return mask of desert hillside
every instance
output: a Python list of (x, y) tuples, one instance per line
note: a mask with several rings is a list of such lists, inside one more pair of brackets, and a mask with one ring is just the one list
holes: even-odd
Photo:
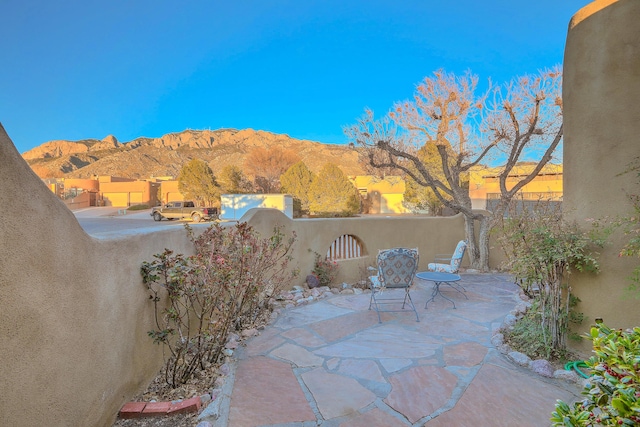
[(324, 164), (330, 162), (338, 165), (346, 175), (362, 175), (364, 171), (358, 162), (357, 153), (346, 146), (326, 144), (312, 141), (294, 139), (286, 135), (248, 129), (241, 130), (231, 129), (211, 130), (189, 130), (165, 135), (159, 138), (150, 138), (140, 137), (128, 142), (122, 143), (110, 135), (101, 140), (90, 139), (78, 141), (50, 141), (24, 153), (23, 156), (41, 178), (65, 177), (70, 178), (89, 178), (95, 175), (107, 175), (132, 178), (145, 178), (157, 176), (177, 176), (183, 164), (194, 158), (198, 158), (207, 161), (215, 173), (230, 164), (243, 168), (246, 156), (256, 147), (268, 148), (278, 146), (295, 151), (313, 172), (318, 172)]

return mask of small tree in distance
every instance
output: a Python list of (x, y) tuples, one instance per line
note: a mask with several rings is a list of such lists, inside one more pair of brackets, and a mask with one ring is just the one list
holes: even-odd
[[(372, 166), (379, 168), (394, 168), (403, 172), (421, 186), (430, 187), (438, 201), (455, 212), (463, 214), (465, 219), (465, 234), (472, 268), (488, 271), (489, 251), (489, 232), (504, 215), (516, 194), (533, 179), (550, 160), (563, 135), (561, 88), (561, 72), (557, 70), (544, 70), (537, 75), (520, 77), (505, 85), (493, 88), (483, 95), (476, 96), (477, 77), (468, 73), (461, 77), (439, 70), (418, 85), (413, 100), (396, 103), (388, 114), (381, 119), (375, 119), (372, 110), (366, 110), (365, 115), (352, 126), (344, 128), (348, 138), (364, 152)], [(471, 199), (463, 178), (473, 166), (489, 162), (490, 157), (504, 163), (499, 177), (500, 199), (490, 215), (472, 209)], [(427, 143), (436, 144), (441, 166), (435, 169), (421, 160), (418, 150)], [(536, 165), (528, 174), (511, 181), (511, 172), (520, 160), (527, 158), (536, 158)], [(475, 221), (481, 225), (476, 241)]]
[(289, 168), (280, 178), (281, 187), (283, 192), (292, 196), (294, 200), (294, 211), (299, 215), (303, 213), (309, 213), (309, 193), (311, 185), (314, 180), (315, 176), (312, 171), (308, 168), (304, 162), (300, 161)]
[(311, 184), (309, 192), (309, 207), (311, 212), (321, 216), (351, 216), (358, 212), (360, 208), (360, 199), (357, 190), (336, 164), (328, 163), (322, 169), (318, 175)]
[(270, 148), (257, 147), (252, 150), (248, 155), (245, 161), (245, 167), (248, 173), (254, 177), (254, 184), (255, 190), (264, 193), (272, 193), (280, 191), (280, 185), (279, 178), (289, 167), (300, 160), (298, 155), (291, 150), (284, 149), (279, 146), (274, 146)]
[(217, 181), (222, 193), (229, 194), (243, 194), (252, 192), (252, 186), (250, 182), (239, 167), (234, 165), (226, 165), (220, 172)]
[(198, 159), (193, 159), (184, 165), (181, 170), (178, 179), (178, 190), (188, 199), (192, 199), (196, 201), (200, 204), (204, 204), (208, 206), (218, 206), (220, 193), (213, 171), (205, 161)]
[[(427, 210), (429, 214), (434, 216), (441, 215), (444, 205), (438, 198), (431, 187), (421, 185), (414, 180), (408, 175), (405, 180), (406, 184), (404, 196), (405, 205), (412, 211), (421, 210), (419, 211)], [(420, 159), (423, 164), (428, 167), (439, 180), (446, 182), (442, 169), (440, 156), (437, 147), (434, 143), (428, 142), (417, 151), (416, 156)], [(411, 164), (408, 167), (415, 169)]]

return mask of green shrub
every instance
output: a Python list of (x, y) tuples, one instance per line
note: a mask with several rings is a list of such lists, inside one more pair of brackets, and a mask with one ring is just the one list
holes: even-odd
[(337, 262), (330, 260), (325, 257), (324, 258), (319, 254), (314, 252), (315, 259), (314, 266), (312, 273), (314, 275), (318, 278), (320, 286), (327, 286), (332, 283), (336, 276), (338, 271), (338, 266)]
[[(513, 328), (505, 332), (505, 339), (511, 348), (527, 355), (532, 359), (542, 359), (562, 361), (570, 357), (570, 353), (566, 350), (562, 349), (555, 349), (550, 346), (548, 332), (545, 328), (544, 318), (549, 318), (550, 314), (543, 315), (541, 305), (539, 300), (534, 300), (532, 305), (523, 317), (517, 321)], [(582, 317), (581, 313), (576, 313), (571, 309), (579, 300), (575, 297), (571, 296), (569, 318), (569, 322), (578, 324), (582, 322)], [(571, 336), (571, 338), (583, 339), (581, 337), (575, 337)]]
[(133, 211), (149, 209), (149, 206), (146, 204), (140, 204), (136, 205), (133, 205), (127, 208), (127, 210)]
[(550, 210), (542, 203), (537, 209), (531, 212), (526, 211), (503, 221), (500, 239), (508, 259), (506, 266), (526, 293), (539, 301), (544, 342), (555, 352), (565, 352), (570, 317), (571, 289), (568, 278), (574, 270), (596, 272), (600, 269), (595, 253), (592, 249), (594, 245), (601, 246), (603, 242), (579, 229), (576, 224), (566, 222), (562, 217), (560, 212)]
[(591, 379), (583, 392), (584, 400), (575, 403), (571, 406), (560, 400), (556, 403), (556, 409), (553, 413), (551, 419), (553, 426), (640, 426), (640, 328), (636, 327), (632, 330), (626, 331), (610, 329), (603, 324), (599, 324), (591, 329), (590, 338), (593, 342), (593, 349), (594, 355), (586, 363), (592, 374)]
[(527, 312), (514, 326), (512, 330), (505, 332), (505, 338), (512, 349), (518, 351), (527, 355), (533, 359), (543, 358), (547, 359), (551, 358), (551, 349), (548, 345), (543, 327), (542, 318), (539, 302), (535, 301), (532, 306)]

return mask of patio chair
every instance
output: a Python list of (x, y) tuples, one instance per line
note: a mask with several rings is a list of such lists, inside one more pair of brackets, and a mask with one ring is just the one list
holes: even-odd
[(453, 254), (436, 254), (434, 261), (434, 263), (428, 263), (428, 270), (438, 272), (449, 273), (454, 274), (458, 273), (462, 259), (465, 253), (467, 245), (467, 241), (459, 241)]
[[(413, 310), (416, 316), (416, 321), (419, 321), (419, 316), (410, 294), (410, 287), (412, 286), (419, 260), (418, 249), (394, 248), (395, 249), (380, 250), (377, 259), (377, 275), (369, 277), (371, 292), (371, 296), (369, 309), (374, 308), (378, 315), (379, 322), (381, 323), (380, 312), (397, 312), (404, 311), (406, 305)], [(395, 289), (404, 289), (403, 297), (394, 297), (393, 293)], [(401, 309), (389, 307), (391, 305), (399, 306), (402, 301)]]

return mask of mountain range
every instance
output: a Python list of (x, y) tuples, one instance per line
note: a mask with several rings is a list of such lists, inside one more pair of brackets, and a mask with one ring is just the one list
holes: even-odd
[(114, 136), (110, 135), (101, 140), (89, 139), (76, 141), (62, 140), (49, 141), (22, 154), (24, 158), (41, 178), (87, 178), (104, 175), (138, 179), (169, 176), (177, 177), (183, 165), (194, 158), (198, 158), (207, 162), (216, 174), (227, 165), (234, 165), (243, 168), (246, 156), (255, 148), (260, 147), (268, 149), (275, 146), (294, 151), (309, 168), (316, 173), (327, 163), (333, 163), (339, 166), (346, 175), (364, 175), (365, 171), (359, 162), (357, 153), (346, 145), (329, 144), (292, 138), (287, 135), (251, 129), (220, 129), (218, 130), (187, 130), (176, 133), (171, 133), (158, 138), (140, 137), (124, 143), (118, 141)]

